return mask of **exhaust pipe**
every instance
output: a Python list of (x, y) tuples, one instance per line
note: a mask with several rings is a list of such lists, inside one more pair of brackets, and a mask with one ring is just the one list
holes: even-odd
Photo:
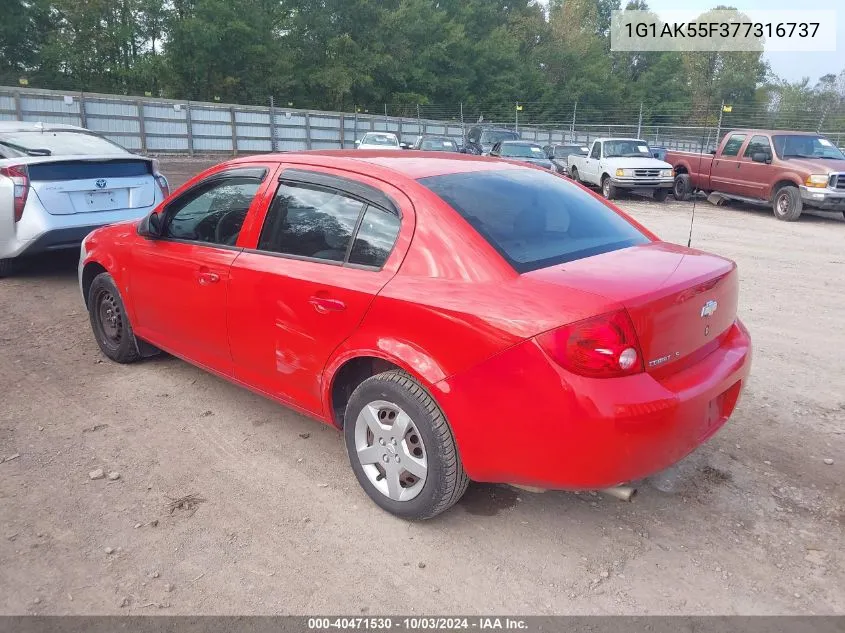
[(606, 488), (599, 491), (600, 492), (625, 502), (630, 502), (637, 493), (637, 489), (631, 486), (622, 485)]

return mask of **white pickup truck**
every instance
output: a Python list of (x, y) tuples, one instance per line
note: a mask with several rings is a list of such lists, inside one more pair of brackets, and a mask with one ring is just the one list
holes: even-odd
[(575, 180), (583, 184), (600, 186), (603, 194), (608, 199), (614, 199), (620, 192), (631, 190), (643, 191), (651, 190), (656, 201), (665, 200), (673, 185), (674, 173), (671, 165), (663, 161), (653, 158), (645, 140), (625, 138), (599, 138), (594, 141), (587, 156), (573, 154), (568, 157), (569, 174)]

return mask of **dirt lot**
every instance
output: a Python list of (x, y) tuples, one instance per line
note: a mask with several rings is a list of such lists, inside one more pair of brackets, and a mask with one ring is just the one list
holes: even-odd
[[(473, 485), (460, 505), (433, 521), (410, 524), (383, 513), (365, 497), (349, 469), (340, 434), (170, 357), (122, 367), (103, 359), (93, 339), (77, 289), (74, 253), (45, 259), (23, 275), (0, 281), (0, 457), (18, 457), (0, 464), (0, 612), (57, 614), (436, 613), (657, 613), (676, 614), (845, 613), (845, 353), (845, 223), (840, 216), (809, 216), (794, 225), (775, 221), (770, 211), (718, 207), (698, 203), (693, 245), (735, 259), (742, 279), (740, 311), (756, 343), (752, 377), (735, 415), (725, 429), (672, 473), (643, 486), (631, 505), (591, 494), (518, 492), (502, 486)], [(686, 243), (692, 204), (628, 200), (622, 206), (667, 240)], [(177, 184), (200, 163), (164, 164)], [(96, 467), (121, 474), (117, 481), (88, 479)], [(189, 494), (197, 500), (168, 507)]]

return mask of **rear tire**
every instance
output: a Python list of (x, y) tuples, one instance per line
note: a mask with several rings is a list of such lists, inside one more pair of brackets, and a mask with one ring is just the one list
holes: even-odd
[(18, 269), (18, 261), (15, 259), (0, 259), (0, 278), (1, 278), (13, 275)]
[(111, 276), (107, 273), (102, 273), (95, 277), (90, 287), (88, 297), (89, 317), (95, 338), (102, 352), (113, 361), (120, 363), (133, 363), (141, 358), (137, 343), (123, 303), (118, 290)]
[(603, 196), (608, 200), (612, 200), (616, 199), (619, 195), (619, 191), (617, 187), (612, 183), (609, 176), (604, 176), (601, 181), (601, 188)]
[(577, 168), (572, 166), (569, 170), (569, 174), (572, 179), (577, 183), (581, 184), (581, 181), (579, 177)]
[(667, 199), (669, 191), (666, 189), (656, 189), (653, 193), (653, 199), (658, 202), (663, 202)]
[(686, 201), (690, 199), (692, 191), (691, 181), (688, 174), (678, 174), (674, 180), (672, 193), (676, 200), (681, 201)]
[(803, 209), (803, 202), (801, 198), (800, 191), (797, 187), (789, 185), (784, 185), (777, 190), (774, 196), (773, 203), (773, 210), (776, 218), (783, 221), (795, 221), (799, 219)]
[(363, 489), (378, 506), (405, 519), (428, 519), (446, 510), (459, 500), (466, 490), (469, 480), (463, 469), (452, 432), (442, 412), (430, 394), (411, 376), (401, 370), (390, 370), (368, 378), (355, 389), (348, 402), (344, 416), (344, 432), (347, 451), (353, 471)]

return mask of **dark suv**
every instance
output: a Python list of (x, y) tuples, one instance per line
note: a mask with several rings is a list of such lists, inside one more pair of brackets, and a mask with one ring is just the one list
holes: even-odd
[(475, 125), (467, 131), (465, 142), (465, 152), (479, 155), (488, 154), (495, 144), (502, 141), (520, 140), (519, 134), (515, 131), (503, 128), (497, 128), (480, 125)]

